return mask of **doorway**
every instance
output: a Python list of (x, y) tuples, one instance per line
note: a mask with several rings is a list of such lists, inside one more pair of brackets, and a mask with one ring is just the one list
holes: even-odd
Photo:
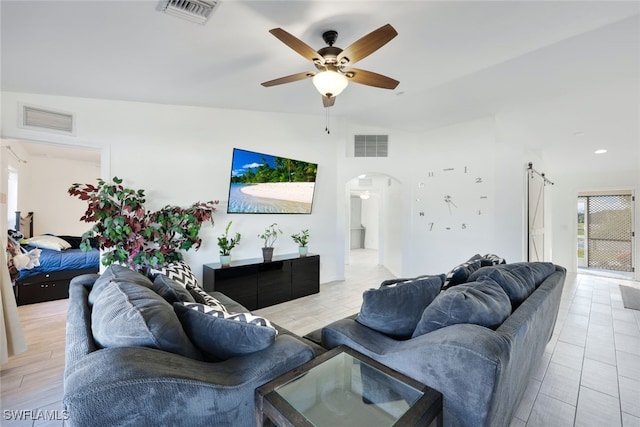
[(633, 259), (633, 211), (634, 197), (631, 191), (585, 192), (579, 193), (577, 201), (577, 263), (579, 271), (589, 273), (632, 278), (634, 270)]
[(348, 202), (348, 208), (345, 234), (346, 238), (346, 250), (347, 256), (344, 262), (348, 265), (356, 264), (360, 267), (377, 267), (384, 268), (396, 276), (401, 270), (401, 226), (402, 222), (401, 213), (401, 186), (398, 180), (386, 174), (374, 173), (365, 173), (357, 176), (346, 183), (346, 194)]

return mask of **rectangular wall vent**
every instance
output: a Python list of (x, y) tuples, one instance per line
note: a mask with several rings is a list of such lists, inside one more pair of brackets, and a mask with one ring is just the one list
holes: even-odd
[(388, 157), (388, 135), (355, 135), (354, 140), (354, 157)]
[(193, 22), (201, 24), (205, 23), (218, 2), (217, 0), (166, 0), (164, 7), (164, 12), (173, 16)]
[(40, 130), (70, 133), (74, 133), (74, 115), (69, 113), (59, 112), (31, 106), (23, 105), (22, 107), (21, 122), (21, 127), (36, 128)]

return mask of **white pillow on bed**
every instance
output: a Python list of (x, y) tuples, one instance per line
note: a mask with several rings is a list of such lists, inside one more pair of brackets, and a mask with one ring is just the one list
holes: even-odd
[(43, 249), (47, 249), (59, 251), (65, 250), (71, 248), (71, 245), (66, 241), (58, 237), (50, 235), (42, 235), (38, 236), (35, 236), (24, 241), (27, 244), (39, 248)]

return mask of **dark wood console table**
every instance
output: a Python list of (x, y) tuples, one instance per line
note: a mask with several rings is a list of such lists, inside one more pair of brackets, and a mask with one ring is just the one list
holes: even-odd
[(203, 269), (203, 285), (206, 292), (219, 291), (230, 297), (250, 310), (254, 310), (319, 292), (319, 284), (320, 256), (315, 254), (310, 254), (305, 257), (301, 257), (297, 254), (275, 255), (271, 262), (264, 262), (261, 258), (233, 261), (229, 267), (222, 267), (220, 263), (204, 264)]

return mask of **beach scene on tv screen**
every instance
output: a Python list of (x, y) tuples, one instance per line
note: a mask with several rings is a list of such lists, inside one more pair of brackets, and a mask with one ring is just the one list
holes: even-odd
[(238, 149), (234, 149), (232, 165), (228, 207), (227, 213), (311, 213), (317, 168), (317, 164), (255, 152)]

